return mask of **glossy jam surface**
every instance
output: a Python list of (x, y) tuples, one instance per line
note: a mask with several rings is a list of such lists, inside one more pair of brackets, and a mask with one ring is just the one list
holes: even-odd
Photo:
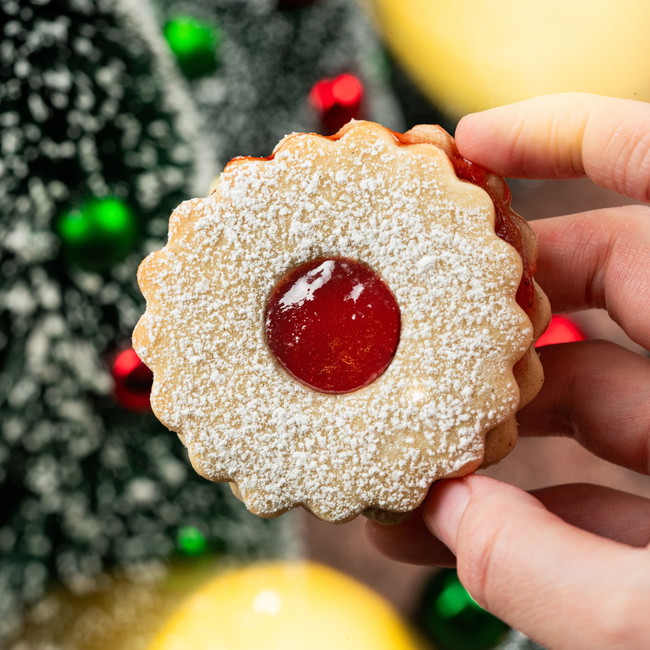
[(269, 347), (282, 367), (297, 380), (313, 389), (328, 393), (347, 393), (368, 385), (383, 373), (390, 363), (397, 349), (400, 333), (400, 312), (396, 300), (385, 282), (369, 267), (353, 259), (334, 257), (311, 260), (292, 270), (280, 280), (272, 292), (267, 305), (265, 317), (266, 334)]

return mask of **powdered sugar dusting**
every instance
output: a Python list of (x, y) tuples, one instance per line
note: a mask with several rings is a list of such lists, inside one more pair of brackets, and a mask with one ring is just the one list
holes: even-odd
[[(485, 191), (457, 179), (446, 156), (433, 145), (399, 146), (387, 130), (369, 123), (358, 123), (336, 142), (312, 134), (285, 137), (271, 161), (236, 159), (225, 170), (213, 195), (182, 204), (171, 218), (169, 244), (143, 262), (139, 278), (149, 304), (134, 336), (137, 351), (155, 373), (152, 403), (158, 418), (182, 437), (198, 471), (213, 480), (233, 480), (250, 510), (268, 517), (301, 503), (325, 519), (343, 522), (369, 507), (405, 512), (417, 506), (432, 481), (481, 462), (486, 432), (515, 413), (520, 395), (511, 368), (531, 344), (530, 322), (514, 300), (522, 265), (514, 249), (495, 236), (493, 206)], [(294, 380), (276, 363), (264, 340), (264, 314), (267, 298), (278, 279), (299, 264), (320, 257), (349, 257), (367, 264), (387, 282), (400, 306), (402, 321), (400, 344), (391, 365), (376, 381), (359, 391), (337, 395), (317, 393)], [(287, 300), (309, 300), (309, 286), (287, 293)]]

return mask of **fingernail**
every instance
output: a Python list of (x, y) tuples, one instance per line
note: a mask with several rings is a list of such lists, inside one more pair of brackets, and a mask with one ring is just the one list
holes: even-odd
[(449, 479), (440, 481), (433, 486), (426, 503), (424, 510), (425, 521), (431, 532), (455, 553), (457, 532), (460, 521), (470, 500), (470, 489), (462, 479)]

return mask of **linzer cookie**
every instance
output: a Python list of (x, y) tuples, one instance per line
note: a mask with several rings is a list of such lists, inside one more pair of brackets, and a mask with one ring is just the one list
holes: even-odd
[(371, 122), (351, 122), (333, 137), (295, 133), (282, 140), (268, 159), (236, 158), (227, 165), (210, 197), (184, 202), (170, 217), (168, 245), (144, 260), (137, 275), (148, 306), (134, 333), (134, 347), (155, 376), (151, 400), (157, 418), (180, 436), (198, 473), (214, 481), (229, 481), (236, 495), (256, 514), (270, 518), (301, 504), (326, 521), (343, 522), (363, 513), (379, 521), (397, 521), (420, 504), (433, 480), (469, 473), (506, 455), (516, 440), (515, 413), (539, 391), (543, 374), (532, 344), (548, 323), (548, 304), (533, 279), (536, 243), (531, 230), (509, 207), (509, 192), (503, 180), (459, 157), (451, 137), (439, 127), (421, 126), (399, 135)]

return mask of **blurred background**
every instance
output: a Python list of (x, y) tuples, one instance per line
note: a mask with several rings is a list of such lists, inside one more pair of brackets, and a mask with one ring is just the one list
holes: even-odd
[[(454, 649), (535, 647), (533, 643), (482, 611), (463, 590), (453, 572), (398, 565), (379, 556), (365, 541), (362, 520), (335, 527), (298, 511), (269, 522), (251, 516), (224, 486), (209, 483), (192, 472), (180, 441), (156, 421), (149, 409), (150, 373), (130, 348), (130, 332), (144, 308), (134, 277), (141, 258), (164, 243), (168, 214), (182, 199), (206, 195), (212, 179), (233, 155), (267, 156), (282, 136), (295, 130), (331, 134), (351, 118), (370, 118), (400, 132), (418, 123), (441, 123), (450, 131), (464, 113), (549, 92), (578, 90), (650, 101), (650, 4), (642, 0), (547, 2), (468, 0), (204, 0), (0, 0), (0, 647), (13, 649), (190, 648), (427, 648)], [(598, 460), (568, 439), (522, 439), (513, 453), (489, 474), (526, 488), (565, 482), (595, 482), (650, 496), (648, 480)], [(515, 209), (530, 219), (625, 203), (626, 199), (582, 181), (512, 181)], [(604, 313), (588, 312), (555, 319), (545, 344), (599, 337), (635, 347)]]

